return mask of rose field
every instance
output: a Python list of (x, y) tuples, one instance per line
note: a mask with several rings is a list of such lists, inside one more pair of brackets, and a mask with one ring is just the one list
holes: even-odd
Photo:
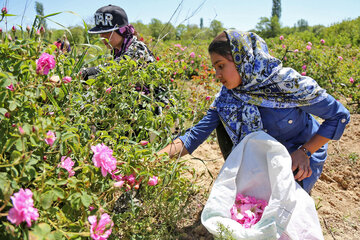
[[(115, 62), (98, 39), (72, 45), (71, 52), (64, 54), (46, 37), (37, 24), (27, 30), (15, 29), (1, 33), (0, 54), (0, 239), (214, 239), (200, 223), (199, 217), (217, 174), (224, 162), (214, 133), (190, 156), (174, 159), (155, 153), (203, 117), (222, 83), (216, 81), (207, 51), (210, 40), (193, 39), (173, 41), (156, 40), (148, 36), (143, 36), (143, 40), (158, 59), (153, 63), (146, 64), (128, 59)], [(325, 239), (360, 239), (360, 192), (360, 119), (359, 115), (360, 87), (360, 39), (354, 40), (340, 34), (338, 39), (310, 34), (284, 34), (267, 40), (271, 54), (282, 60), (284, 66), (292, 67), (303, 75), (310, 76), (351, 111), (352, 117), (343, 137), (338, 141), (330, 142), (329, 155), (323, 174), (311, 193), (317, 208)], [(84, 81), (79, 76), (79, 71), (84, 67), (101, 65), (107, 63), (97, 77)], [(360, 18), (355, 23), (360, 27)]]

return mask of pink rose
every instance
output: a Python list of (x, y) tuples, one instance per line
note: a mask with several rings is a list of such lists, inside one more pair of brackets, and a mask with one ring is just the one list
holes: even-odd
[(16, 27), (14, 25), (12, 28), (12, 32), (16, 32)]
[(195, 53), (193, 52), (191, 52), (190, 55), (191, 58), (194, 58), (195, 57)]
[(343, 59), (343, 57), (342, 56), (338, 56), (338, 58), (341, 62)]
[(10, 209), (7, 218), (11, 223), (18, 225), (22, 222), (27, 222), (27, 227), (31, 227), (32, 223), (31, 222), (32, 220), (36, 221), (39, 217), (38, 210), (34, 207), (34, 203), (32, 198), (33, 194), (30, 189), (25, 189), (25, 190), (21, 188), (18, 193), (14, 193), (14, 194), (11, 198), (13, 204), (13, 208)]
[(312, 46), (312, 43), (310, 42), (307, 43), (309, 44), (307, 45)]
[(116, 168), (116, 159), (112, 156), (113, 152), (110, 148), (103, 144), (99, 144), (95, 146), (91, 146), (91, 150), (94, 152), (93, 159), (92, 158), (95, 167), (100, 168), (101, 168), (102, 175), (105, 177), (107, 173), (111, 174)]
[(306, 70), (307, 66), (305, 65), (303, 65), (302, 68), (304, 70)]
[(320, 42), (321, 44), (325, 44), (325, 40), (323, 39), (321, 39)]
[(295, 53), (299, 52), (299, 50), (297, 49), (295, 49), (294, 52)]
[(124, 185), (125, 181), (124, 180), (120, 180), (120, 181), (114, 183), (114, 187), (116, 187), (120, 188)]
[(69, 172), (69, 177), (73, 176), (74, 174), (75, 176), (75, 173), (72, 169), (72, 168), (74, 165), (74, 163), (70, 157), (62, 156), (61, 161), (61, 163), (57, 166), (60, 167), (61, 167), (65, 169)]
[(24, 135), (25, 133), (25, 132), (21, 126), (18, 127), (18, 128), (21, 135)]
[(97, 240), (106, 240), (110, 235), (111, 234), (113, 225), (114, 225), (110, 217), (107, 213), (103, 213), (99, 221), (97, 221), (97, 217), (95, 215), (91, 216), (88, 217), (88, 220), (91, 225), (90, 228), (90, 235), (92, 239)]
[(135, 183), (135, 179), (136, 180), (134, 175), (132, 174), (128, 176), (125, 176), (126, 181), (131, 185)]
[(284, 40), (284, 36), (281, 35), (279, 38), (280, 40)]
[(141, 142), (140, 140), (140, 145), (145, 146), (150, 142), (143, 140)]
[(207, 101), (211, 99), (211, 96), (206, 96), (206, 98), (205, 98)]
[(62, 79), (63, 83), (70, 83), (72, 80), (72, 78), (68, 76), (66, 76)]
[(158, 181), (158, 177), (156, 176), (152, 176), (154, 177), (149, 178), (148, 184), (149, 186), (153, 186), (157, 185)]
[(9, 89), (10, 91), (14, 91), (15, 89), (13, 85), (14, 84), (11, 84), (5, 88)]
[(42, 53), (40, 57), (36, 62), (37, 67), (36, 68), (36, 72), (41, 75), (46, 75), (49, 73), (50, 69), (54, 69), (56, 63), (54, 57), (55, 59), (55, 57), (47, 53)]
[(311, 48), (311, 45), (307, 45), (306, 48), (307, 50), (311, 50), (312, 46)]
[(351, 83), (353, 84), (354, 82), (354, 80), (351, 76), (349, 80), (350, 82)]
[(301, 74), (302, 76), (306, 76), (306, 72), (302, 72)]
[(48, 145), (52, 146), (56, 139), (55, 133), (49, 130), (46, 135), (45, 141)]

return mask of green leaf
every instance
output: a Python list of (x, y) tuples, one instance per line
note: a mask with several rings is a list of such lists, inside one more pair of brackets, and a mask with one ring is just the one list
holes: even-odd
[(14, 111), (18, 105), (16, 101), (9, 101), (9, 109), (10, 111)]
[(55, 196), (61, 199), (63, 199), (65, 197), (65, 193), (63, 189), (59, 188), (55, 188), (52, 190)]
[(84, 206), (87, 207), (91, 204), (92, 200), (91, 196), (89, 196), (85, 191), (81, 197), (81, 200)]
[(11, 154), (11, 158), (12, 162), (14, 162), (20, 158), (22, 154), (18, 151), (14, 150)]
[(50, 208), (55, 197), (56, 200), (56, 198), (55, 194), (51, 191), (48, 191), (46, 192), (42, 194), (41, 193), (40, 200), (40, 205), (41, 205), (43, 209), (47, 209)]

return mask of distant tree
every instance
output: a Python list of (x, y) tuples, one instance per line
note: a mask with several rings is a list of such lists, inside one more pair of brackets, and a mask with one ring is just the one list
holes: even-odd
[(309, 26), (307, 21), (303, 19), (301, 19), (297, 21), (296, 26), (299, 31), (302, 32), (307, 30)]
[(274, 37), (280, 34), (281, 30), (281, 27), (277, 16), (274, 16), (270, 19), (266, 17), (261, 17), (259, 23), (257, 23), (256, 28), (257, 33), (261, 36), (265, 38), (269, 38)]
[(177, 26), (176, 29), (176, 39), (180, 40), (181, 39), (184, 37), (184, 32), (185, 34), (187, 27), (183, 24), (181, 24)]
[(219, 21), (217, 20), (213, 20), (210, 25), (210, 30), (212, 34), (212, 37), (216, 37), (218, 34), (224, 30), (223, 24)]
[(159, 37), (163, 28), (163, 25), (161, 21), (157, 19), (153, 18), (154, 19), (151, 19), (149, 26), (150, 33), (152, 37), (156, 38), (160, 38)]
[(200, 29), (203, 29), (203, 18), (200, 18)]
[(272, 17), (277, 16), (278, 19), (280, 19), (281, 15), (281, 0), (273, 0), (272, 13), (271, 15)]
[[(35, 10), (37, 14), (37, 15), (42, 16), (44, 16), (44, 9), (43, 4), (37, 1), (35, 1)], [(46, 30), (47, 28), (47, 24), (45, 19), (42, 19), (39, 26), (41, 26), (42, 25)]]

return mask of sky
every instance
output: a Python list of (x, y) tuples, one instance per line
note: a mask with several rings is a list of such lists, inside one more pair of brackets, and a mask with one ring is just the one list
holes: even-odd
[[(129, 22), (133, 22), (140, 21), (145, 24), (149, 24), (154, 17), (164, 23), (169, 21), (174, 26), (181, 24), (195, 24), (200, 25), (200, 19), (203, 18), (204, 27), (209, 27), (212, 20), (217, 20), (223, 23), (224, 28), (235, 28), (243, 31), (247, 31), (255, 28), (261, 17), (271, 17), (272, 0), (136, 0), (132, 1), (126, 0), (118, 0), (116, 1), (106, 0), (36, 0), (43, 4), (45, 15), (60, 12), (64, 12), (48, 19), (47, 23), (50, 28), (62, 29), (62, 27), (53, 22), (58, 22), (66, 27), (79, 25), (83, 26), (83, 20), (88, 23), (93, 22), (93, 15), (98, 8), (110, 4), (117, 5), (123, 8), (126, 12), (128, 16)], [(282, 11), (280, 21), (282, 27), (286, 26), (293, 27), (299, 19), (305, 19), (310, 26), (321, 24), (327, 26), (349, 19), (354, 19), (360, 16), (360, 0), (282, 0), (281, 5)], [(6, 6), (9, 14), (14, 14), (18, 16), (9, 17), (4, 21), (0, 22), (0, 27), (5, 30), (15, 26), (21, 25), (25, 28), (28, 25), (32, 26), (35, 16), (35, 0), (0, 0), (0, 8)], [(71, 11), (77, 14), (66, 13), (66, 11)]]

